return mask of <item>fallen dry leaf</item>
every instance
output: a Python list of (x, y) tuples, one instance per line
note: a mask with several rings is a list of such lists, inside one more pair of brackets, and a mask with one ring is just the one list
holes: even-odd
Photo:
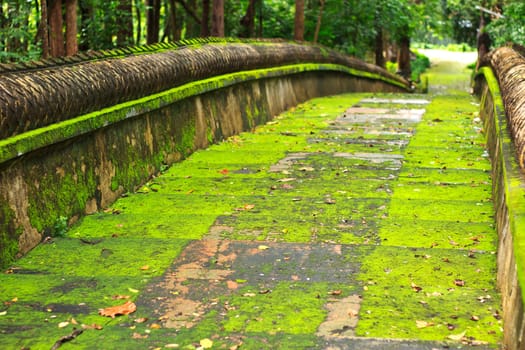
[(213, 344), (213, 341), (207, 338), (200, 340), (200, 344), (203, 349), (208, 349), (212, 348)]
[(457, 286), (461, 286), (461, 287), (465, 286), (465, 281), (460, 279), (455, 279), (454, 284)]
[(446, 338), (456, 341), (460, 341), (465, 337), (466, 331), (464, 331), (458, 334), (452, 335), (450, 335)]
[(416, 324), (417, 328), (424, 328), (434, 326), (434, 324), (433, 322), (429, 322), (422, 320), (416, 320)]
[(149, 270), (150, 266), (149, 268), (149, 265), (145, 265), (141, 267), (140, 266), (140, 270)]
[(81, 325), (82, 329), (90, 329), (101, 330), (104, 328), (100, 325), (96, 324), (87, 325), (83, 324)]
[(129, 301), (125, 303), (126, 304), (110, 307), (108, 307), (103, 309), (99, 309), (99, 313), (101, 316), (105, 316), (113, 318), (118, 315), (126, 315), (132, 313), (136, 310), (136, 306), (133, 302)]
[(58, 328), (64, 328), (68, 326), (69, 324), (69, 322), (67, 321), (63, 321), (65, 322), (61, 322), (58, 324)]
[(412, 281), (411, 286), (411, 288), (416, 292), (418, 293), (419, 292), (423, 289), (422, 287), (418, 286), (414, 283)]
[(143, 323), (147, 321), (148, 319), (149, 318), (141, 317), (143, 318), (138, 318), (134, 319), (134, 322), (137, 323)]
[(227, 169), (223, 169), (218, 172), (224, 175), (227, 175), (229, 172), (229, 170)]
[(283, 179), (278, 179), (277, 182), (288, 182), (296, 180), (296, 178), (281, 178)]
[(161, 329), (162, 327), (162, 326), (156, 323), (154, 323), (150, 325), (149, 328), (152, 329)]
[(228, 289), (233, 290), (237, 289), (238, 287), (238, 283), (234, 281), (229, 280), (228, 279), (227, 284)]
[(269, 246), (263, 245), (259, 245), (258, 248), (260, 250), (266, 250), (270, 248)]
[(148, 334), (142, 335), (139, 333), (134, 332), (132, 336), (133, 339), (143, 339), (148, 338)]
[(180, 346), (181, 345), (174, 343), (170, 343), (172, 344), (168, 344), (164, 345), (164, 348), (179, 348)]
[(247, 292), (248, 293), (244, 293), (243, 296), (246, 297), (253, 297), (257, 295), (255, 293)]
[(340, 290), (333, 290), (328, 293), (331, 295), (337, 296), (342, 294), (342, 291)]
[(111, 297), (113, 298), (111, 299), (116, 300), (128, 299), (131, 297), (127, 295), (115, 295)]
[(256, 206), (252, 204), (246, 204), (242, 207), (236, 208), (233, 210), (238, 211), (247, 211), (251, 210)]
[(470, 319), (473, 321), (479, 321), (479, 317), (475, 315), (472, 315)]

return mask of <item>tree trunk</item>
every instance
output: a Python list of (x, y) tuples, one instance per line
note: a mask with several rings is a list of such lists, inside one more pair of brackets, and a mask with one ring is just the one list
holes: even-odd
[(160, 0), (147, 0), (148, 9), (147, 10), (147, 44), (151, 44), (159, 42), (160, 13)]
[(48, 17), (47, 4), (47, 0), (41, 0), (41, 12), (40, 29), (39, 31), (41, 35), (42, 41), (42, 58), (46, 59), (49, 58), (50, 54), (49, 38)]
[(375, 63), (376, 65), (384, 68), (385, 66), (385, 61), (383, 53), (384, 42), (383, 39), (383, 31), (381, 27), (379, 27), (375, 29), (377, 30), (375, 38)]
[(299, 41), (303, 41), (304, 39), (304, 0), (296, 0), (295, 3), (295, 10), (294, 31), (294, 40)]
[(137, 45), (139, 45), (141, 41), (142, 31), (141, 32), (142, 24), (141, 15), (139, 3), (140, 0), (135, 0), (138, 2), (135, 4), (135, 8), (137, 20), (137, 35), (135, 43)]
[(317, 19), (316, 27), (315, 29), (313, 42), (316, 43), (318, 42), (318, 39), (321, 25), (323, 13), (325, 2), (325, 0), (320, 0), (320, 4), (319, 11)]
[(117, 46), (128, 46), (133, 44), (133, 32), (132, 9), (132, 0), (120, 0), (119, 2), (117, 16), (117, 26), (118, 30), (117, 35)]
[[(3, 6), (0, 6), (0, 29), (4, 29), (6, 25), (6, 21), (4, 13)], [(4, 48), (5, 51), (6, 40), (6, 38), (5, 36), (1, 36), (3, 37), (0, 37), (0, 47)]]
[(57, 57), (64, 56), (65, 52), (63, 30), (62, 4), (62, 0), (51, 0), (48, 14), (49, 16), (48, 20), (50, 32), (50, 52), (52, 57)]
[(224, 37), (224, 0), (213, 0), (212, 5), (213, 3), (212, 26), (211, 31), (211, 35), (217, 37)]
[(265, 0), (259, 0), (259, 20), (257, 32), (257, 37), (262, 38), (263, 36), (263, 1)]
[(72, 56), (78, 52), (78, 43), (77, 36), (78, 32), (77, 27), (77, 0), (66, 0), (66, 56)]
[(210, 0), (203, 0), (202, 3), (202, 7), (201, 28), (201, 37), (206, 37), (210, 35), (209, 19), (210, 13)]
[(245, 14), (240, 21), (240, 23), (244, 28), (241, 32), (241, 37), (252, 37), (254, 36), (255, 28), (255, 8), (257, 1), (258, 0), (250, 0)]
[(398, 73), (406, 79), (410, 79), (411, 74), (410, 57), (410, 38), (407, 36), (403, 36), (399, 42), (399, 51), (397, 59), (398, 67)]

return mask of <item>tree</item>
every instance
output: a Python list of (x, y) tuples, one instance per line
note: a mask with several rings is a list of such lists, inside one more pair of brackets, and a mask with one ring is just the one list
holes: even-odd
[(151, 44), (159, 42), (160, 18), (160, 9), (161, 5), (160, 0), (147, 0), (147, 36), (146, 43)]
[[(502, 10), (504, 17), (498, 16), (487, 26), (487, 31), (491, 37), (495, 46), (502, 46), (508, 42), (512, 42), (525, 45), (525, 4), (521, 1), (516, 1), (510, 2), (510, 1), (502, 6)], [(494, 7), (495, 12), (500, 11), (499, 7)]]
[(213, 10), (212, 14), (212, 18), (211, 35), (217, 37), (224, 37), (225, 34), (224, 29), (224, 0), (213, 0), (212, 3)]
[(304, 0), (295, 0), (295, 6), (294, 29), (294, 40), (301, 41), (305, 40), (304, 39), (304, 33), (305, 27), (304, 29), (305, 24), (304, 15), (304, 4), (305, 6)]
[(319, 34), (321, 26), (322, 19), (325, 2), (325, 0), (320, 0), (319, 10), (317, 18), (315, 31), (314, 33), (313, 42), (316, 43), (318, 42)]
[(210, 35), (209, 21), (210, 13), (210, 1), (208, 0), (203, 0), (202, 2), (202, 6), (201, 27), (201, 35), (202, 37), (206, 37)]
[(65, 52), (63, 30), (62, 4), (62, 0), (50, 0), (48, 14), (48, 19), (50, 39), (50, 52), (51, 56), (56, 57), (64, 56)]
[(117, 8), (117, 12), (116, 25), (118, 29), (117, 34), (117, 46), (128, 46), (133, 44), (133, 29), (132, 0), (120, 0)]
[(47, 0), (41, 0), (41, 14), (39, 27), (39, 32), (42, 39), (42, 58), (47, 59), (50, 55), (49, 32), (47, 20), (48, 20), (47, 4)]
[(255, 30), (255, 8), (257, 1), (258, 0), (249, 0), (249, 1), (245, 15), (241, 18), (240, 23), (243, 27), (243, 29), (241, 32), (241, 36), (244, 37), (253, 37)]
[(65, 52), (66, 56), (70, 56), (76, 54), (78, 51), (78, 45), (77, 36), (78, 32), (77, 27), (77, 0), (66, 0), (66, 9), (65, 13), (66, 17), (66, 43)]

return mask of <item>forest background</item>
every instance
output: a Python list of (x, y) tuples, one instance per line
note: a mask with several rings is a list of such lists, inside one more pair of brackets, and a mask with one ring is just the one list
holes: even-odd
[(432, 47), (438, 45), (465, 51), (475, 46), (480, 32), (486, 32), (491, 36), (493, 46), (501, 46), (508, 42), (525, 44), (525, 2), (520, 0), (267, 0), (7, 0), (0, 3), (0, 63), (15, 62), (71, 55), (79, 51), (100, 50), (209, 36), (224, 37), (237, 37), (280, 38), (318, 43), (383, 66), (396, 61), (401, 65), (395, 69), (403, 70), (403, 61), (408, 61), (409, 47)]

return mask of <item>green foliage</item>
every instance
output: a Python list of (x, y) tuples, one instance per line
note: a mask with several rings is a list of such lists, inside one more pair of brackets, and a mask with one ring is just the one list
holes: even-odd
[(56, 219), (53, 229), (51, 233), (51, 236), (56, 237), (65, 237), (65, 236), (68, 231), (68, 218), (64, 216), (61, 216)]
[(9, 0), (0, 3), (0, 62), (11, 62), (24, 61), (38, 58), (40, 55), (40, 47), (36, 43), (35, 36), (37, 31), (39, 15), (38, 11), (33, 8), (31, 1), (17, 0)]
[(518, 1), (507, 4), (503, 9), (503, 13), (505, 17), (495, 20), (487, 28), (487, 30), (490, 35), (495, 47), (502, 46), (508, 42), (512, 42), (525, 45), (525, 3), (519, 1)]
[(426, 69), (430, 67), (430, 61), (428, 57), (416, 51), (414, 51), (416, 58), (415, 60), (411, 61), (411, 70), (412, 68), (411, 79), (414, 81), (418, 81), (420, 80), (420, 76)]

